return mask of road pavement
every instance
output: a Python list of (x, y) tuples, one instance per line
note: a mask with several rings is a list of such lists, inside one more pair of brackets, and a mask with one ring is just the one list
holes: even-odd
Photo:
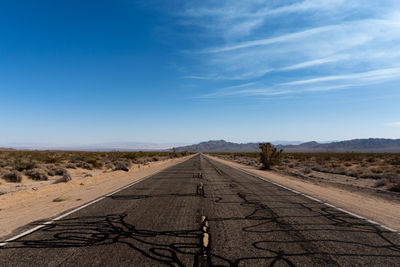
[(27, 235), (0, 248), (0, 266), (400, 266), (400, 235), (389, 231), (328, 206), (282, 188), (201, 155), (197, 156), (164, 170), (136, 184)]

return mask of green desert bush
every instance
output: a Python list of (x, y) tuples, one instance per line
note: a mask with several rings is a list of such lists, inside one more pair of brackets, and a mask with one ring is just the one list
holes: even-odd
[(279, 150), (276, 148), (270, 143), (262, 143), (258, 145), (261, 150), (260, 155), (260, 161), (265, 169), (268, 169), (275, 165), (279, 164), (281, 160), (282, 156), (282, 150)]

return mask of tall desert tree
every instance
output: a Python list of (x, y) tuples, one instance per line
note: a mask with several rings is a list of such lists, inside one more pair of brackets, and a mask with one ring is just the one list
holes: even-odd
[(260, 142), (259, 147), (261, 149), (260, 156), (260, 160), (263, 165), (263, 168), (268, 169), (270, 169), (272, 166), (280, 163), (282, 155), (282, 150), (279, 150), (276, 148), (270, 143), (261, 143)]

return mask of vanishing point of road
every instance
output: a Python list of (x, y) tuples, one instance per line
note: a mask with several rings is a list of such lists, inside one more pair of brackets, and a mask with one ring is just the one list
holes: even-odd
[(230, 167), (199, 154), (184, 162), (166, 169), (134, 185), (67, 216), (0, 248), (0, 266), (400, 266), (400, 235), (389, 231), (330, 207)]

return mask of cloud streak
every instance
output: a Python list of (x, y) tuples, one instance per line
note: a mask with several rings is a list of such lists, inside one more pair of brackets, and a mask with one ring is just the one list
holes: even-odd
[(237, 85), (235, 81), (242, 83), (254, 83), (251, 88), (243, 88), (236, 90), (217, 89), (204, 95), (208, 97), (251, 96), (289, 94), (330, 91), (364, 85), (381, 83), (400, 78), (400, 52), (400, 2), (392, 0), (385, 0), (375, 3), (358, 0), (353, 1), (335, 0), (327, 1), (311, 0), (293, 0), (289, 4), (258, 0), (233, 2), (224, 0), (216, 2), (204, 0), (205, 2), (190, 2), (180, 16), (204, 30), (203, 34), (207, 37), (207, 45), (192, 51), (190, 55), (197, 63), (195, 72), (185, 77), (194, 81), (206, 78), (211, 83), (215, 81), (224, 81), (233, 86)]
[(382, 69), (359, 73), (343, 75), (337, 75), (321, 77), (310, 79), (294, 81), (281, 84), (284, 85), (300, 85), (316, 83), (335, 81), (344, 80), (363, 80), (372, 81), (389, 79), (396, 78), (400, 78), (400, 68), (392, 68), (388, 69)]
[(259, 40), (249, 41), (233, 45), (217, 48), (208, 49), (201, 51), (204, 53), (218, 53), (247, 48), (258, 46), (264, 46), (284, 42), (292, 41), (300, 38), (304, 38), (310, 36), (320, 33), (330, 31), (338, 27), (339, 26), (333, 25), (335, 26), (330, 26), (320, 27), (303, 31), (288, 34), (272, 38), (263, 39)]

